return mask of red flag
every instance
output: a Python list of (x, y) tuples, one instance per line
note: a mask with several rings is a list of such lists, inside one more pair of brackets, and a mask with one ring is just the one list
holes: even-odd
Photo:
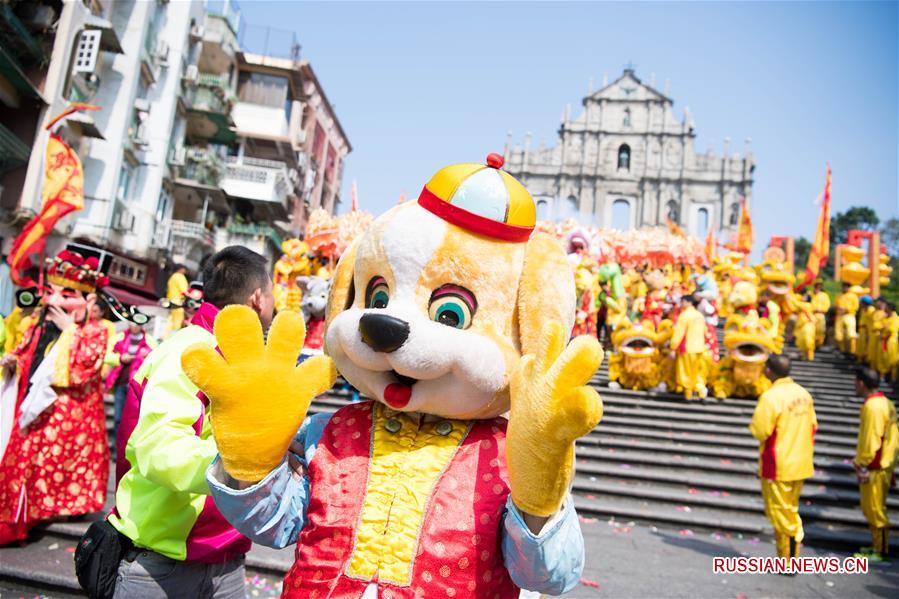
[(810, 251), (803, 281), (798, 287), (800, 290), (815, 280), (821, 270), (826, 264), (829, 258), (831, 186), (831, 169), (828, 163), (826, 170), (825, 184), (822, 203), (817, 225), (815, 239)]
[(355, 213), (358, 209), (357, 187), (355, 179), (352, 181), (351, 192), (351, 211)]
[(42, 253), (46, 238), (59, 220), (66, 215), (83, 207), (83, 174), (81, 162), (74, 150), (64, 142), (62, 138), (55, 134), (51, 134), (46, 149), (44, 183), (42, 193), (42, 209), (32, 220), (28, 222), (14, 241), (8, 259), (11, 270), (10, 275), (14, 283), (20, 286), (33, 286), (37, 283), (29, 277), (23, 276), (21, 271), (30, 266), (30, 255)]

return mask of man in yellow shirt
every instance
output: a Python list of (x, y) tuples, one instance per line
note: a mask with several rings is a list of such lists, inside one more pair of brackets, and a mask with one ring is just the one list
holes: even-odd
[(869, 561), (882, 562), (889, 553), (888, 539), (890, 524), (887, 513), (886, 502), (895, 464), (896, 454), (899, 449), (899, 434), (895, 405), (879, 390), (880, 378), (877, 372), (869, 367), (861, 367), (856, 374), (856, 391), (858, 396), (865, 398), (861, 411), (856, 457), (853, 462), (859, 482), (861, 507), (871, 531), (873, 547), (863, 547), (857, 556), (867, 556)]
[(859, 331), (857, 344), (855, 352), (857, 360), (862, 363), (867, 363), (868, 347), (868, 341), (870, 330), (872, 317), (876, 309), (873, 304), (873, 300), (870, 296), (866, 295), (860, 298), (860, 308), (858, 314), (858, 331)]
[(830, 296), (823, 290), (823, 283), (820, 281), (816, 281), (814, 287), (814, 293), (811, 300), (812, 308), (814, 311), (816, 322), (815, 332), (816, 330), (815, 340), (816, 346), (820, 347), (824, 345), (826, 341), (826, 318), (831, 306)]
[(877, 371), (878, 364), (880, 360), (880, 354), (882, 350), (881, 339), (881, 335), (887, 319), (887, 302), (882, 298), (876, 298), (874, 302), (875, 310), (872, 312), (867, 333), (867, 352), (866, 363)]
[(814, 475), (813, 456), (817, 421), (812, 398), (808, 392), (789, 377), (791, 362), (787, 356), (772, 354), (767, 361), (765, 375), (773, 381), (773, 386), (759, 397), (749, 428), (752, 434), (759, 442), (759, 475), (766, 514), (774, 529), (778, 557), (798, 557), (800, 545), (804, 535), (801, 519), (798, 512), (799, 499), (804, 480)]
[(693, 394), (698, 393), (699, 397), (704, 399), (707, 395), (707, 389), (704, 379), (704, 362), (707, 349), (705, 341), (706, 325), (705, 318), (696, 308), (700, 302), (700, 298), (694, 294), (683, 296), (681, 303), (681, 311), (678, 317), (670, 343), (672, 358), (676, 359), (675, 372), (677, 386), (683, 389), (685, 399), (689, 401), (693, 399)]
[(839, 350), (844, 353), (855, 354), (858, 335), (856, 317), (856, 313), (859, 308), (859, 297), (850, 291), (850, 286), (847, 282), (842, 285), (842, 292), (836, 299), (837, 315), (834, 330), (834, 336)]

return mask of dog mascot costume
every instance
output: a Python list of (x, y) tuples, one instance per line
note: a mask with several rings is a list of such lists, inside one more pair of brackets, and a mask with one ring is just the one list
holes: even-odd
[[(567, 344), (575, 310), (574, 279), (562, 247), (551, 237), (534, 232), (535, 206), (525, 187), (501, 170), (502, 157), (491, 153), (486, 165), (462, 164), (443, 168), (428, 182), (417, 201), (401, 204), (380, 217), (343, 256), (334, 275), (323, 355), (294, 366), (304, 338), (303, 318), (289, 313), (278, 314), (265, 342), (256, 314), (242, 306), (224, 308), (214, 326), (220, 354), (209, 347), (193, 346), (183, 357), (184, 370), (213, 403), (212, 420), (220, 456), (206, 474), (217, 506), (231, 523), (257, 543), (277, 547), (297, 543), (295, 563), (284, 580), (284, 597), (517, 597), (521, 588), (556, 595), (577, 585), (585, 561), (583, 539), (568, 490), (573, 473), (574, 441), (594, 428), (601, 416), (601, 399), (587, 384), (603, 359), (597, 339), (579, 336)], [(370, 400), (349, 405), (332, 414), (305, 415), (313, 397), (334, 384), (335, 368)], [(294, 476), (284, 455), (293, 440), (302, 447), (307, 476)]]

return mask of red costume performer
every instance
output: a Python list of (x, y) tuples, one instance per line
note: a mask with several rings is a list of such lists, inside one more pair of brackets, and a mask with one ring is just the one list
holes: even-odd
[(101, 510), (106, 500), (109, 457), (102, 392), (101, 369), (107, 346), (107, 329), (103, 324), (85, 318), (95, 298), (94, 289), (106, 279), (98, 272), (96, 259), (83, 260), (79, 254), (63, 251), (49, 263), (41, 316), (3, 365), (18, 372), (18, 383), (14, 417), (8, 443), (0, 465), (0, 545), (25, 538), (31, 528), (41, 521), (60, 516), (81, 515)]

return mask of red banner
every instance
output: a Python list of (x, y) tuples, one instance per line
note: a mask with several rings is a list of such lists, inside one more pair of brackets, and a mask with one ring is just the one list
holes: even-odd
[(42, 193), (42, 208), (39, 214), (29, 221), (14, 241), (8, 259), (11, 270), (10, 275), (14, 283), (20, 286), (33, 286), (37, 284), (32, 278), (23, 275), (22, 271), (31, 266), (30, 255), (42, 253), (46, 239), (58, 221), (66, 215), (83, 207), (83, 174), (81, 162), (75, 151), (56, 134), (51, 134), (46, 149), (44, 183)]
[(804, 277), (798, 288), (800, 290), (814, 281), (818, 276), (820, 271), (826, 264), (829, 258), (830, 236), (831, 175), (831, 169), (828, 163), (826, 170), (826, 176), (822, 202), (816, 232), (815, 239), (810, 251)]

